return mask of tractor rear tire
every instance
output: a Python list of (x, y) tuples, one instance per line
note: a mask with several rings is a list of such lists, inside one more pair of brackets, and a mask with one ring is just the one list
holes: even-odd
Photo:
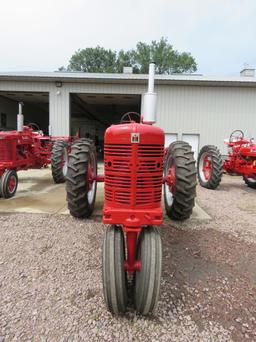
[[(200, 185), (203, 187), (210, 189), (216, 189), (219, 185), (221, 181), (222, 177), (222, 169), (223, 163), (220, 152), (216, 146), (212, 145), (207, 145), (203, 147), (202, 148), (199, 153), (197, 163), (197, 173)], [(211, 168), (208, 176), (203, 171), (203, 165), (205, 158), (210, 159), (211, 164)]]
[(165, 160), (164, 169), (164, 176), (166, 177), (172, 167), (175, 174), (175, 183), (172, 190), (166, 182), (164, 186), (164, 198), (166, 213), (168, 217), (174, 220), (183, 220), (188, 219), (191, 215), (195, 204), (196, 190), (196, 172), (194, 156), (190, 146), (187, 142), (177, 141), (170, 144)]
[(71, 151), (69, 155), (68, 169), (67, 173), (66, 182), (66, 187), (68, 207), (71, 215), (78, 218), (88, 218), (92, 213), (94, 209), (96, 194), (97, 184), (96, 180), (90, 185), (88, 180), (88, 176), (90, 171), (90, 169), (95, 177), (97, 174), (97, 167), (96, 150), (92, 140), (83, 138), (76, 141), (71, 147)]
[(68, 166), (68, 143), (65, 141), (60, 140), (54, 142), (52, 150), (51, 164), (52, 174), (53, 179), (56, 184), (63, 183), (66, 181), (67, 172)]
[(243, 176), (244, 181), (247, 185), (247, 186), (251, 188), (256, 189), (256, 179), (248, 178), (250, 177)]
[(160, 285), (162, 265), (162, 244), (160, 235), (158, 230), (156, 227), (148, 226), (143, 229), (139, 236), (137, 248), (137, 260), (141, 260), (141, 269), (135, 273), (135, 286), (134, 288), (135, 292), (134, 296), (135, 302), (135, 308), (138, 314), (146, 315), (154, 312), (156, 308), (158, 300), (160, 289)]
[(126, 311), (127, 301), (127, 283), (126, 272), (124, 268), (125, 254), (125, 249), (124, 236), (122, 228), (118, 226), (112, 225), (107, 227), (104, 237), (103, 244), (102, 271), (103, 287), (104, 297), (106, 304), (107, 308), (111, 313), (116, 314), (123, 313)]
[(0, 182), (0, 192), (1, 196), (0, 197), (2, 197), (6, 199), (13, 197), (15, 195), (18, 185), (18, 179), (17, 172), (14, 170), (6, 170), (2, 176)]

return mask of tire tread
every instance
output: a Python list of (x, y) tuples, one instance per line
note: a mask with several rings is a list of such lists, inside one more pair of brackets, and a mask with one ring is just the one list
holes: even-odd
[[(197, 173), (200, 185), (203, 187), (214, 190), (218, 187), (221, 181), (223, 172), (222, 169), (223, 163), (221, 155), (219, 150), (216, 146), (212, 145), (205, 145), (207, 146), (203, 146), (199, 153), (198, 157), (197, 166)], [(200, 176), (200, 169), (199, 171), (200, 164), (200, 160), (202, 156), (204, 153), (208, 153), (209, 157), (211, 158), (212, 164), (212, 168), (211, 175), (208, 181), (205, 182)]]
[[(171, 206), (168, 205), (165, 194), (165, 205), (166, 213), (168, 217), (174, 220), (183, 220), (188, 219), (191, 215), (195, 204), (196, 190), (197, 181), (196, 180), (196, 173), (195, 162), (191, 148), (191, 146), (186, 142), (181, 141), (177, 141), (170, 144), (166, 157), (165, 162), (166, 163), (168, 162), (168, 158), (173, 158), (175, 164), (176, 174), (176, 191), (174, 195), (174, 199)], [(165, 174), (169, 165), (165, 164)]]

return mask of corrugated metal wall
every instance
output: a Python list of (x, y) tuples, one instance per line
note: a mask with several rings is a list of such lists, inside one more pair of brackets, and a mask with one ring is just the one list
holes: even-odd
[[(248, 87), (231, 87), (203, 86), (159, 85), (155, 87), (158, 94), (158, 115), (157, 124), (164, 129), (166, 133), (178, 133), (178, 139), (181, 139), (182, 134), (199, 134), (200, 146), (207, 144), (216, 144), (225, 154), (225, 147), (223, 143), (223, 139), (228, 137), (231, 131), (235, 129), (241, 129), (245, 131), (246, 136), (256, 138), (256, 88)], [(109, 84), (105, 83), (100, 84), (92, 83), (63, 83), (62, 88), (57, 88), (54, 82), (20, 82), (0, 81), (0, 90), (5, 91), (26, 91), (37, 92), (35, 91), (49, 92), (50, 96), (50, 123), (53, 135), (68, 135), (70, 131), (70, 93), (83, 93), (142, 94), (146, 91), (146, 85)]]
[(178, 139), (181, 139), (181, 134), (200, 134), (199, 140), (200, 146), (211, 144), (217, 145), (225, 155), (226, 149), (223, 143), (224, 138), (228, 138), (232, 130), (238, 129), (242, 129), (247, 137), (256, 137), (256, 88), (236, 87), (189, 86), (157, 86), (158, 98), (158, 125), (164, 129), (166, 133), (178, 133)]

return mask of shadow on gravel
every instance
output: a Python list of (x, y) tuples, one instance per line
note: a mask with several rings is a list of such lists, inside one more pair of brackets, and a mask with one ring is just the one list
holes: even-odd
[(196, 230), (188, 232), (167, 223), (161, 230), (164, 250), (163, 261), (163, 279), (162, 292), (166, 294), (164, 306), (170, 306), (174, 314), (180, 306), (201, 328), (205, 321), (215, 321), (232, 331), (232, 338), (236, 341), (242, 341), (244, 337), (254, 339), (256, 310), (255, 306), (256, 290), (256, 254), (255, 246), (233, 239), (222, 233), (210, 229), (205, 231)]

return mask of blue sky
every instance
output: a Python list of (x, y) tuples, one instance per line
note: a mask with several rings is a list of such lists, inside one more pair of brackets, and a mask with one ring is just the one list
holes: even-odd
[(1, 1), (0, 14), (0, 71), (52, 71), (57, 70), (59, 66), (66, 66), (72, 54), (79, 48), (92, 47), (97, 45), (118, 50), (134, 48), (138, 41), (144, 41), (159, 40), (162, 36), (167, 37), (170, 43), (179, 51), (189, 51), (195, 57), (198, 64), (198, 72), (207, 75), (237, 75), (246, 63), (253, 67), (256, 67), (256, 0), (250, 0), (190, 0), (156, 0), (108, 0), (71, 0), (9, 0)]

